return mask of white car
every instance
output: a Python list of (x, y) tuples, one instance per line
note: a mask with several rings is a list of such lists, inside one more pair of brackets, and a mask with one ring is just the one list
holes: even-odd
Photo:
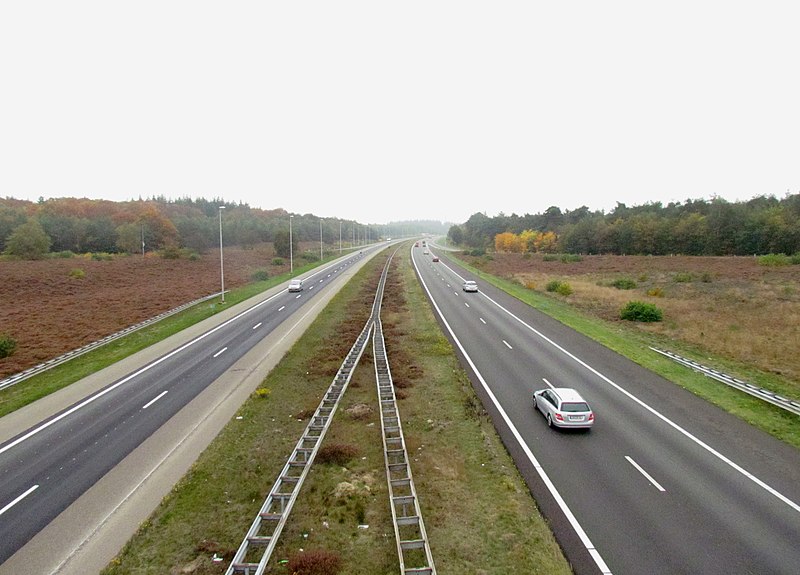
[(478, 292), (478, 287), (476, 282), (472, 280), (468, 280), (463, 283), (462, 288), (464, 292)]
[(292, 279), (294, 280), (291, 280), (288, 287), (288, 291), (291, 292), (299, 292), (303, 290), (303, 284), (302, 280), (296, 279)]
[(548, 426), (555, 426), (561, 428), (591, 428), (595, 420), (594, 414), (589, 405), (575, 389), (567, 388), (550, 388), (533, 392), (533, 405), (545, 416)]

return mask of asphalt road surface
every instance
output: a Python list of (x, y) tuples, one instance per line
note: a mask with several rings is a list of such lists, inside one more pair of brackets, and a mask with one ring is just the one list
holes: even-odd
[[(278, 289), (243, 306), (223, 321), (196, 334), (131, 372), (123, 374), (38, 422), (31, 421), (13, 437), (4, 437), (0, 449), (0, 573), (42, 572), (28, 568), (29, 560), (7, 561), (16, 552), (67, 510), (139, 447), (161, 430), (198, 397), (213, 388), (216, 395), (228, 395), (224, 375), (279, 328), (293, 322), (315, 298), (325, 302), (323, 294), (334, 279), (359, 266), (367, 254), (365, 250), (337, 260), (333, 264), (306, 274), (303, 292), (293, 293)], [(43, 542), (30, 555), (39, 556), (58, 546), (59, 541)], [(72, 531), (84, 528), (79, 514), (73, 521)], [(63, 559), (44, 559), (46, 566), (63, 563)], [(145, 454), (139, 464), (148, 467), (154, 465)], [(112, 498), (124, 501), (129, 494), (112, 493)], [(94, 503), (102, 506), (104, 497), (100, 495)], [(11, 424), (0, 426), (5, 435)], [(190, 422), (187, 435), (195, 429)], [(247, 398), (247, 390), (240, 396)]]
[[(577, 573), (655, 574), (800, 574), (800, 452), (767, 435), (533, 309), (466, 272), (436, 249), (426, 256), (421, 248), (411, 248), (417, 273), (490, 415)], [(597, 419), (592, 431), (552, 430), (532, 404), (532, 392), (549, 386), (576, 388), (593, 407)], [(460, 289), (464, 279), (477, 279), (480, 293), (465, 293)]]

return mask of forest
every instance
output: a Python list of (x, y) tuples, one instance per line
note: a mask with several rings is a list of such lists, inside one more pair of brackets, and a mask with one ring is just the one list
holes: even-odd
[(358, 245), (383, 238), (417, 235), (421, 233), (445, 234), (450, 224), (433, 221), (418, 221), (383, 224), (364, 224), (350, 220), (323, 218), (310, 214), (291, 214), (283, 209), (264, 210), (241, 203), (230, 203), (220, 199), (188, 199), (168, 200), (164, 197), (122, 202), (74, 198), (41, 199), (36, 203), (7, 197), (0, 200), (0, 252), (10, 257), (37, 259), (51, 254), (118, 253), (135, 253), (184, 249), (201, 253), (220, 244), (220, 227), (223, 227), (222, 244), (249, 248), (267, 241), (288, 248), (290, 225), (293, 244), (313, 241), (339, 247), (340, 238), (343, 246)]
[(782, 200), (771, 196), (759, 196), (745, 202), (729, 202), (719, 197), (668, 203), (653, 202), (631, 207), (619, 202), (611, 212), (591, 211), (586, 207), (563, 211), (555, 205), (538, 214), (488, 216), (482, 213), (475, 213), (463, 224), (451, 226), (447, 237), (454, 244), (481, 250), (547, 252), (579, 254), (656, 255), (724, 255), (800, 254), (800, 194), (788, 194)]

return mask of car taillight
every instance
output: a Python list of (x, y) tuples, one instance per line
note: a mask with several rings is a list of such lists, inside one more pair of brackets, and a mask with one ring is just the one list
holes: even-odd
[(563, 416), (559, 413), (555, 413), (555, 415), (556, 419), (560, 421), (564, 421)]
[(594, 414), (592, 413), (590, 413), (588, 418), (590, 422), (594, 420)]

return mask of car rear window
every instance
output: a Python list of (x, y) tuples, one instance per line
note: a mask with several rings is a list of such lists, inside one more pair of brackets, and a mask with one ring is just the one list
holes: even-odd
[(563, 403), (561, 407), (561, 411), (568, 412), (586, 412), (590, 411), (589, 405), (584, 402), (573, 402), (571, 403)]

